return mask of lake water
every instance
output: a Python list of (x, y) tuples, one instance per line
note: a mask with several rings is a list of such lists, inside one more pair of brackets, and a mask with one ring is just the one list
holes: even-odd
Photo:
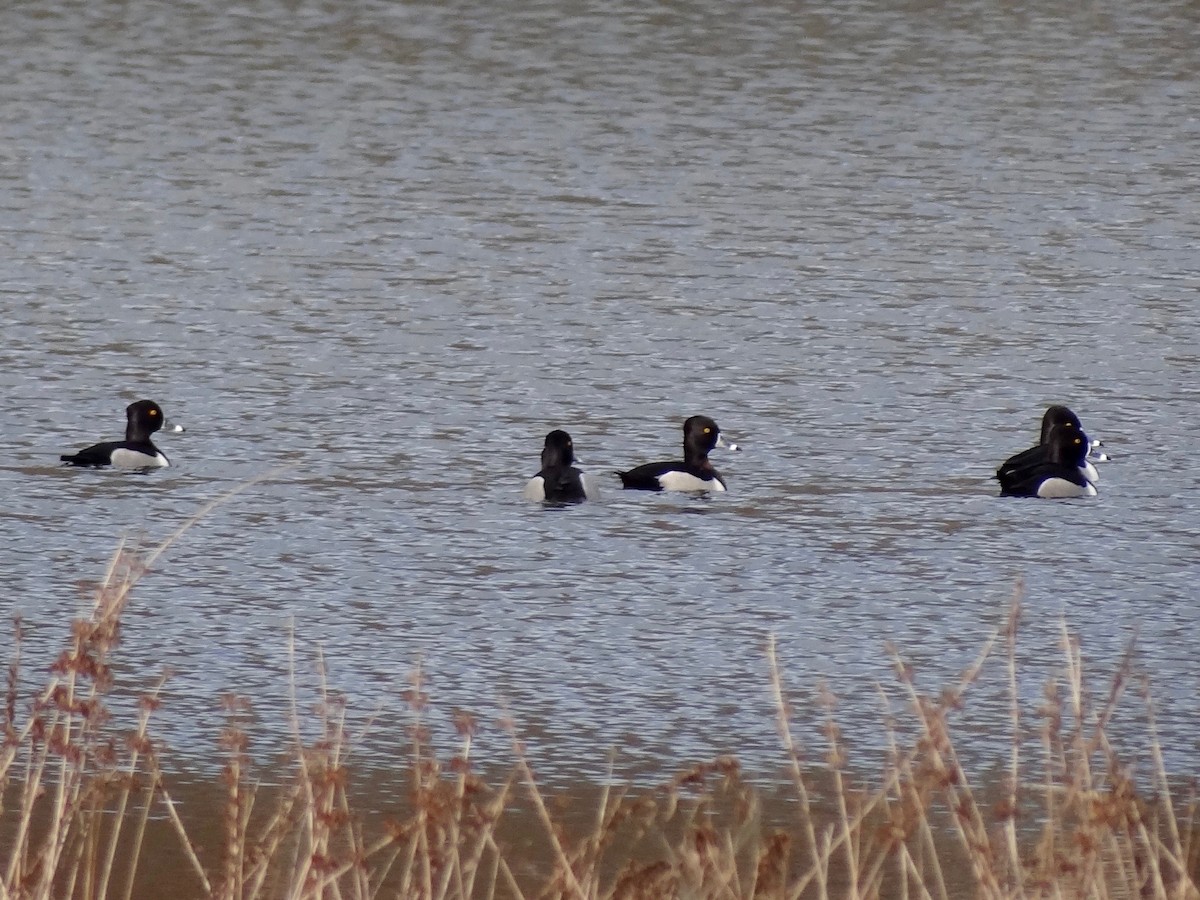
[[(359, 716), (380, 711), (366, 759), (387, 766), (408, 721), (402, 691), (420, 661), (441, 730), (456, 707), (479, 715), (484, 753), (506, 756), (497, 716), (512, 715), (546, 778), (595, 776), (614, 747), (618, 773), (654, 772), (730, 750), (761, 772), (780, 763), (763, 648), (776, 634), (803, 741), (819, 745), (818, 681), (835, 691), (845, 731), (868, 746), (882, 738), (876, 682), (891, 683), (885, 643), (895, 641), (929, 690), (954, 679), (1002, 616), (1019, 578), (1026, 586), (1021, 686), (1032, 707), (1057, 662), (1060, 621), (1078, 633), (1099, 690), (1136, 634), (1139, 667), (1151, 675), (1169, 767), (1195, 775), (1200, 689), (1197, 630), (1200, 307), (1200, 7), (1186, 2), (1052, 5), (896, 2), (734, 4), (281, 2), (7, 3), (0, 11), (0, 241), (2, 489), (0, 611), (25, 616), (31, 666), (47, 663), (81, 604), (78, 582), (98, 578), (122, 534), (157, 542), (208, 500), (284, 463), (295, 467), (237, 497), (195, 527), (140, 586), (126, 619), (119, 674), (126, 689), (173, 669), (159, 728), (182, 760), (213, 761), (226, 691), (253, 698), (259, 750), (287, 741), (287, 635), (294, 622), (303, 667), (318, 645)], [(1068, 402), (1113, 455), (1094, 501), (999, 500), (994, 466), (1033, 441), (1046, 404)], [(709, 413), (745, 452), (714, 457), (731, 490), (708, 498), (622, 493), (608, 471), (678, 454), (683, 418)], [(150, 396), (190, 431), (158, 440), (174, 467), (144, 475), (59, 468), (57, 455), (121, 433), (126, 403)], [(548, 429), (569, 429), (585, 466), (609, 479), (601, 503), (549, 510), (520, 499)], [(1001, 744), (1007, 713), (1002, 666), (988, 667), (964, 726), (982, 751)]]

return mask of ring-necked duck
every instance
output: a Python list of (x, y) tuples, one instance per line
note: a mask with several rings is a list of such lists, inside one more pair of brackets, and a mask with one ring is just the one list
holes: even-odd
[(145, 468), (170, 466), (169, 459), (150, 441), (150, 435), (166, 427), (170, 432), (184, 432), (183, 426), (168, 424), (160, 406), (152, 400), (139, 400), (129, 405), (126, 410), (127, 422), (125, 440), (100, 443), (88, 447), (75, 454), (60, 456), (63, 462), (74, 466), (99, 467), (111, 465), (122, 468)]
[(1044, 458), (1026, 466), (1006, 471), (1005, 477), (1001, 477), (1002, 496), (1057, 498), (1091, 497), (1097, 494), (1095, 486), (1085, 475), (1082, 467), (1090, 448), (1090, 442), (1079, 429), (1067, 423), (1051, 426), (1046, 438)]
[(1021, 480), (1024, 472), (1049, 460), (1048, 439), (1052, 430), (1057, 427), (1075, 431), (1084, 438), (1086, 449), (1080, 466), (1081, 474), (1092, 484), (1098, 483), (1099, 475), (1089, 459), (1089, 455), (1099, 461), (1107, 460), (1108, 456), (1098, 449), (1102, 443), (1088, 439), (1076, 414), (1066, 406), (1055, 405), (1049, 407), (1043, 416), (1039, 444), (1009, 458), (998, 469), (996, 475), (1003, 488), (1006, 483), (1014, 483)]
[(575, 461), (572, 437), (565, 431), (557, 429), (547, 434), (541, 456), (542, 468), (527, 484), (523, 493), (524, 497), (531, 500), (562, 503), (583, 501), (587, 499), (597, 499), (598, 492), (591, 478), (573, 466)]
[(708, 459), (708, 452), (717, 447), (733, 450), (739, 449), (735, 443), (726, 443), (715, 420), (705, 416), (692, 416), (683, 423), (683, 460), (645, 464), (624, 472), (617, 471), (624, 488), (657, 491), (726, 491), (725, 482)]

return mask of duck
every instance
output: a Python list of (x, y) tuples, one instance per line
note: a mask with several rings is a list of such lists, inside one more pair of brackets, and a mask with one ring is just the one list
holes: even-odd
[(590, 478), (574, 466), (575, 460), (573, 439), (566, 430), (556, 429), (547, 433), (541, 455), (541, 470), (527, 482), (523, 495), (526, 499), (552, 503), (578, 503), (590, 499), (597, 499), (598, 493)]
[(1003, 475), (998, 473), (1001, 483), (1001, 496), (1059, 498), (1093, 497), (1097, 495), (1096, 484), (1085, 476), (1083, 466), (1091, 447), (1090, 442), (1081, 430), (1068, 423), (1063, 423), (1051, 427), (1039, 449), (1045, 448), (1039, 458), (1024, 466), (1001, 470)]
[(688, 418), (683, 424), (683, 461), (668, 461), (644, 464), (629, 470), (616, 472), (625, 489), (657, 491), (726, 491), (728, 486), (720, 474), (712, 465), (708, 457), (710, 451), (718, 447), (735, 451), (739, 449), (736, 443), (726, 442), (716, 422), (708, 416), (696, 415)]
[(1031, 467), (1039, 465), (1048, 459), (1048, 437), (1054, 428), (1073, 430), (1083, 436), (1086, 447), (1080, 466), (1081, 473), (1092, 484), (1099, 483), (1099, 474), (1092, 461), (1106, 461), (1108, 457), (1101, 448), (1101, 442), (1089, 440), (1077, 415), (1068, 407), (1063, 405), (1051, 405), (1043, 415), (1039, 444), (1009, 458), (997, 469), (996, 476), (1002, 486), (1021, 479), (1023, 472)]
[(72, 454), (59, 457), (64, 464), (80, 467), (101, 467), (110, 466), (126, 469), (140, 469), (168, 467), (170, 462), (166, 455), (154, 445), (150, 438), (152, 434), (165, 428), (172, 432), (184, 432), (183, 426), (168, 423), (161, 407), (153, 400), (139, 400), (126, 407), (126, 431), (124, 440), (98, 443)]

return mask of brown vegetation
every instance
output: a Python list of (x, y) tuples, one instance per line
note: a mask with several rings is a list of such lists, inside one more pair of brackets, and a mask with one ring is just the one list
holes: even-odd
[[(898, 651), (891, 655), (919, 737), (905, 746), (889, 722), (883, 726), (890, 748), (887, 763), (868, 788), (850, 779), (830, 697), (820, 765), (803, 764), (773, 648), (767, 651), (791, 798), (764, 814), (762, 793), (747, 784), (732, 757), (693, 767), (656, 791), (597, 789), (589, 809), (564, 809), (540, 787), (513, 728), (514, 765), (507, 777), (484, 781), (472, 757), (473, 721), (459, 716), (458, 752), (449, 759), (434, 756), (420, 720), (427, 700), (418, 674), (408, 700), (417, 722), (404, 762), (410, 797), (400, 810), (365, 808), (355, 793), (343, 704), (326, 689), (312, 721), (293, 704), (295, 750), (283, 788), (257, 787), (234, 708), (224, 742), (225, 772), (207, 786), (209, 822), (181, 812), (151, 727), (162, 683), (142, 696), (134, 722), (112, 722), (104, 699), (112, 686), (110, 662), (131, 590), (168, 544), (147, 553), (120, 548), (95, 596), (91, 615), (74, 623), (67, 645), (34, 697), (20, 697), (20, 624), (0, 717), (0, 897), (75, 898), (161, 896), (168, 883), (178, 897), (656, 898), (1199, 898), (1200, 843), (1195, 792), (1172, 785), (1162, 764), (1148, 691), (1141, 691), (1149, 723), (1145, 749), (1157, 763), (1151, 779), (1136, 784), (1105, 735), (1119, 698), (1136, 680), (1127, 659), (1097, 704), (1086, 689), (1079, 649), (1064, 626), (1062, 675), (1049, 685), (1033, 726), (1025, 724), (1017, 701), (1015, 651), (1019, 605), (956, 685), (935, 697), (920, 692)], [(1007, 661), (1014, 738), (1000, 789), (982, 792), (958, 760), (952, 722), (985, 660)], [(1029, 768), (1018, 736), (1029, 727), (1040, 734), (1037, 772)], [(320, 730), (317, 740), (302, 740), (301, 719)]]

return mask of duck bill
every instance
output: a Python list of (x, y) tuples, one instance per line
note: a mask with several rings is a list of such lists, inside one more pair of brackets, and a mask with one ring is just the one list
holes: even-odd
[(184, 426), (170, 421), (164, 421), (161, 431), (165, 433), (184, 433), (186, 430)]
[(718, 434), (718, 437), (715, 446), (721, 448), (731, 451), (739, 451), (741, 448), (737, 443), (726, 440), (723, 434)]

